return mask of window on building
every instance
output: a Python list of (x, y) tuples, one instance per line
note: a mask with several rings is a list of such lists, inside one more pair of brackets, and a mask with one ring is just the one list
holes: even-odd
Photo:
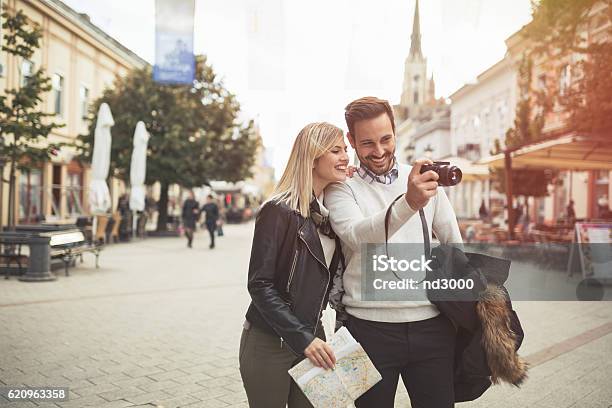
[(546, 79), (546, 74), (540, 74), (538, 77), (537, 83), (538, 89), (542, 91), (545, 90), (546, 90), (546, 83), (547, 77)]
[(52, 167), (52, 173), (51, 200), (51, 214), (58, 217), (61, 216), (61, 206), (62, 184), (62, 164), (54, 164)]
[(42, 171), (39, 169), (34, 169), (27, 171), (20, 172), (19, 183), (19, 223), (34, 223), (39, 222), (43, 219), (42, 198), (43, 194), (42, 185)]
[(419, 86), (419, 82), (420, 76), (418, 75), (414, 75), (413, 78), (413, 98), (414, 104), (419, 104), (419, 91), (418, 93)]
[(34, 66), (33, 62), (26, 59), (24, 59), (21, 64), (20, 69), (20, 83), (22, 87), (26, 85), (29, 79), (32, 75), (34, 70)]
[(81, 116), (82, 119), (86, 119), (88, 114), (89, 104), (89, 90), (86, 86), (82, 85), (81, 85), (79, 89), (79, 92)]
[(66, 188), (67, 202), (66, 200), (67, 206), (68, 214), (72, 216), (80, 214), (83, 212), (82, 207), (82, 189), (83, 191), (82, 182), (82, 173), (72, 172), (68, 172), (67, 186)]
[(559, 91), (560, 95), (565, 95), (567, 92), (570, 86), (571, 82), (571, 67), (568, 63), (561, 68), (559, 79)]
[(54, 112), (56, 115), (63, 116), (63, 103), (64, 83), (64, 77), (57, 73), (52, 75), (52, 85), (54, 105)]
[(503, 102), (500, 102), (497, 109), (498, 111), (499, 118), (499, 122), (503, 124), (506, 122), (506, 114), (508, 110), (507, 105), (505, 101), (501, 101)]

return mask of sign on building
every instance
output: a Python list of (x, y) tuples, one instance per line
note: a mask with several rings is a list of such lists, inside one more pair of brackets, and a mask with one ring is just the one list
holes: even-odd
[(193, 51), (194, 37), (194, 20), (195, 0), (156, 0), (156, 29), (155, 40), (156, 44), (155, 63), (153, 70), (153, 79), (159, 83), (192, 84), (195, 76), (195, 59)]

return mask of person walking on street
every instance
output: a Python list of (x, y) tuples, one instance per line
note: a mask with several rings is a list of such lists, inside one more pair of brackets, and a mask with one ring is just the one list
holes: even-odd
[(226, 210), (224, 204), (224, 200), (220, 199), (216, 202), (218, 202), (219, 214), (219, 218), (217, 222), (217, 236), (219, 237), (224, 236), (223, 226), (225, 222), (225, 216)]
[(603, 219), (608, 217), (609, 209), (608, 197), (605, 193), (604, 195), (600, 196), (597, 202), (598, 208), (598, 217)]
[(566, 216), (568, 224), (568, 225), (572, 226), (575, 224), (576, 216), (575, 210), (574, 207), (574, 201), (570, 199), (570, 200), (566, 208)]
[(205, 224), (210, 236), (210, 243), (209, 248), (211, 249), (215, 248), (215, 233), (217, 226), (217, 222), (219, 218), (219, 208), (214, 199), (213, 195), (208, 195), (207, 199), (207, 203), (202, 207), (202, 210), (205, 214)]
[(481, 220), (486, 221), (487, 221), (489, 215), (487, 209), (484, 198), (481, 202), (481, 205), (479, 209), (479, 216)]
[(187, 244), (188, 248), (192, 248), (195, 226), (196, 228), (196, 223), (200, 215), (199, 209), (199, 205), (194, 198), (194, 194), (190, 191), (188, 195), (188, 198), (184, 201), (182, 209), (182, 218), (185, 235), (187, 239)]

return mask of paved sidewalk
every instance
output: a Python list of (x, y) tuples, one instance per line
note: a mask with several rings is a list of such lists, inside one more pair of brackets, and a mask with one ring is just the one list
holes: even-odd
[[(27, 283), (11, 279), (0, 283), (0, 385), (71, 386), (70, 401), (55, 404), (11, 403), (0, 401), (0, 407), (83, 407), (87, 406), (115, 408), (139, 406), (188, 407), (248, 407), (238, 371), (237, 353), (242, 320), (249, 299), (245, 287), (253, 224), (225, 226), (225, 237), (218, 238), (216, 250), (209, 250), (206, 234), (198, 233), (192, 250), (179, 238), (159, 238), (107, 247), (101, 254), (99, 270), (94, 268), (93, 257), (85, 255), (85, 263), (72, 271), (70, 277), (59, 276), (55, 282)], [(476, 402), (461, 404), (457, 407), (612, 407), (612, 308), (610, 302), (516, 302), (516, 307), (527, 335), (521, 353), (533, 362), (529, 380), (521, 389), (505, 386), (495, 386)], [(410, 406), (403, 385), (398, 392), (397, 407)]]

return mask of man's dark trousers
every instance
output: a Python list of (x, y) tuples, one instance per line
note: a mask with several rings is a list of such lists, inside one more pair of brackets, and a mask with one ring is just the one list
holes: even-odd
[(368, 321), (350, 316), (347, 327), (356, 340), (361, 344), (382, 376), (382, 380), (358, 399), (355, 404), (357, 408), (393, 408), (395, 396), (400, 374), (408, 392), (413, 408), (449, 408), (454, 406), (453, 372), (455, 339), (456, 331), (450, 320), (441, 314), (436, 317), (420, 321), (404, 323), (391, 323)]
[(209, 233), (210, 237), (210, 248), (214, 248), (215, 246), (215, 236), (216, 226), (216, 222), (206, 222), (206, 227)]

